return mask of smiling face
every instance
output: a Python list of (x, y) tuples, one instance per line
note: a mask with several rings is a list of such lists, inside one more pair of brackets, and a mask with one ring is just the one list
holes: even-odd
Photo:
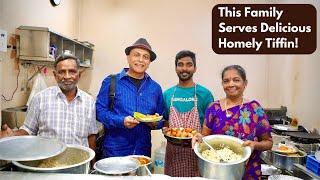
[(139, 76), (144, 75), (145, 72), (149, 66), (150, 62), (151, 62), (150, 58), (150, 54), (147, 50), (139, 48), (135, 48), (133, 49), (132, 49), (127, 57), (127, 59), (129, 66), (129, 73), (132, 74)]
[(187, 56), (180, 59), (178, 59), (176, 67), (176, 72), (178, 76), (180, 81), (185, 81), (192, 80), (193, 75), (196, 71), (196, 68), (192, 60), (192, 58)]
[(58, 85), (63, 92), (69, 92), (75, 90), (80, 77), (80, 74), (76, 64), (75, 60), (71, 59), (67, 59), (59, 62), (53, 72), (55, 78), (58, 84)]
[(222, 85), (227, 97), (231, 98), (235, 98), (242, 97), (243, 95), (243, 93), (247, 84), (247, 81), (242, 78), (239, 73), (236, 69), (229, 69), (224, 72), (222, 80)]

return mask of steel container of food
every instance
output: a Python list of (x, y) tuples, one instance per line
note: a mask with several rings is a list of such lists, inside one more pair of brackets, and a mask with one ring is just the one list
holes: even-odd
[(236, 153), (241, 154), (242, 158), (233, 162), (224, 162), (216, 163), (212, 161), (205, 159), (202, 155), (202, 151), (209, 149), (209, 147), (202, 143), (201, 144), (197, 143), (195, 144), (194, 151), (198, 157), (198, 163), (201, 176), (206, 178), (217, 179), (227, 179), (229, 180), (240, 179), (243, 177), (245, 169), (245, 163), (249, 158), (251, 154), (251, 147), (242, 147), (243, 141), (235, 137), (224, 135), (211, 135), (203, 138), (211, 145), (215, 148), (216, 147), (226, 146)]
[(18, 170), (31, 172), (52, 173), (62, 173), (81, 174), (85, 174), (89, 173), (90, 167), (90, 161), (95, 157), (95, 152), (90, 148), (78, 145), (68, 145), (65, 151), (58, 155), (50, 158), (40, 160), (26, 161), (11, 161), (16, 167), (17, 165)]
[[(140, 164), (139, 163), (139, 168), (137, 170), (136, 174), (139, 176), (146, 176), (150, 175), (149, 173), (151, 171), (152, 167), (152, 161), (150, 157), (142, 155), (132, 155), (128, 156), (134, 158), (138, 160)], [(146, 169), (147, 167), (148, 169), (148, 170)], [(149, 172), (148, 171), (149, 169)]]
[(94, 164), (94, 169), (99, 173), (97, 174), (102, 174), (110, 176), (135, 176), (136, 174), (136, 172), (139, 167), (139, 162), (137, 159), (130, 157), (126, 156), (124, 157), (111, 157), (102, 159), (98, 161)]
[(293, 164), (295, 163), (303, 165), (305, 164), (306, 160), (307, 153), (306, 153), (303, 151), (299, 150), (298, 153), (290, 154), (284, 154), (272, 151), (271, 150), (272, 158), (272, 164), (278, 168), (283, 169), (285, 169), (291, 171), (293, 170)]

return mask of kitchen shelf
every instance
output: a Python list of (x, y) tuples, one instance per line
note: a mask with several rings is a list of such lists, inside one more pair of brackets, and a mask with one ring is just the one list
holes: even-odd
[(68, 53), (73, 55), (77, 57), (80, 61), (80, 67), (92, 67), (93, 59), (93, 44), (86, 42), (82, 42), (68, 38), (48, 28), (44, 27), (25, 26), (21, 26), (18, 28), (20, 37), (19, 59), (23, 61), (27, 61), (28, 63), (41, 64), (53, 63), (57, 56), (63, 53)]

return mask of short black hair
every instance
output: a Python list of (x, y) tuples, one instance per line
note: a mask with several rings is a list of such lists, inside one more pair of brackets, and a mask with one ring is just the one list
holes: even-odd
[(194, 52), (187, 50), (183, 50), (179, 52), (178, 52), (175, 58), (175, 66), (177, 67), (178, 60), (185, 57), (190, 57), (192, 60), (195, 68), (196, 66), (196, 57)]
[(54, 63), (54, 68), (56, 68), (58, 63), (62, 61), (67, 59), (71, 59), (75, 61), (77, 65), (77, 69), (79, 69), (80, 65), (80, 60), (75, 56), (68, 54), (63, 54), (59, 55), (56, 59)]
[(232, 69), (236, 70), (241, 77), (244, 81), (247, 81), (246, 77), (246, 73), (244, 69), (244, 68), (239, 65), (230, 65), (226, 67), (225, 67), (222, 72), (221, 77), (223, 81), (224, 75), (224, 74), (227, 70), (231, 70)]

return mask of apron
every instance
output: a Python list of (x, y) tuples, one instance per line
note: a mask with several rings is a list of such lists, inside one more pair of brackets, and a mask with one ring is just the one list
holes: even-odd
[[(171, 142), (167, 142), (165, 157), (165, 165), (164, 174), (174, 177), (191, 177), (200, 176), (198, 168), (198, 158), (191, 147), (186, 147), (173, 144)], [(198, 132), (201, 132), (201, 128), (199, 115), (197, 107), (196, 84), (195, 85), (195, 92), (194, 96), (195, 100), (194, 103), (194, 107), (190, 111), (184, 112), (178, 112), (176, 108), (173, 106), (173, 102), (174, 96), (176, 89), (175, 87), (171, 101), (169, 116), (169, 127), (177, 127), (190, 128), (194, 129)]]

